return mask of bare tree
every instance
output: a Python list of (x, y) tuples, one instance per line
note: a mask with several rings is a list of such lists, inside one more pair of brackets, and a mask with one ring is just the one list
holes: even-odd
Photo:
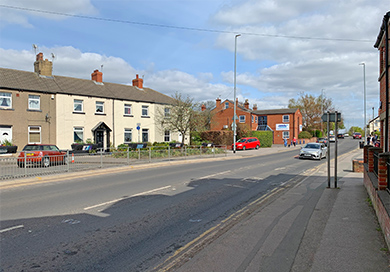
[(182, 138), (182, 144), (184, 144), (185, 136), (189, 134), (191, 127), (191, 121), (195, 114), (195, 105), (192, 98), (188, 97), (190, 96), (183, 97), (180, 93), (176, 92), (172, 97), (173, 99), (173, 103), (157, 110), (155, 119), (158, 126), (162, 132), (167, 131), (180, 133), (183, 137)]

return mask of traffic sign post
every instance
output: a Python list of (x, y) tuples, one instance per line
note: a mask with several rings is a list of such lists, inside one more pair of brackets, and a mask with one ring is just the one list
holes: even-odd
[(341, 122), (341, 113), (340, 113), (336, 111), (334, 113), (330, 113), (329, 110), (327, 113), (322, 115), (321, 119), (323, 120), (321, 121), (327, 122), (327, 127), (328, 147), (327, 153), (328, 155), (328, 160), (327, 164), (328, 168), (328, 188), (332, 187), (331, 186), (330, 175), (330, 122), (335, 122), (335, 163), (334, 170), (335, 168), (334, 179), (334, 187), (337, 188), (337, 161), (338, 141), (337, 135), (338, 133), (338, 122)]

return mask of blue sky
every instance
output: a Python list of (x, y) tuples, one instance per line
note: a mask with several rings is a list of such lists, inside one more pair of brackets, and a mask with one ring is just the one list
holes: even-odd
[(256, 103), (259, 109), (286, 108), (290, 98), (297, 98), (302, 91), (319, 97), (322, 90), (327, 98), (331, 98), (337, 109), (341, 111), (347, 126), (363, 126), (363, 67), (359, 63), (366, 62), (367, 119), (372, 118), (372, 106), (376, 117), (379, 103), (378, 64), (378, 51), (373, 47), (384, 15), (389, 9), (388, 0), (347, 0), (339, 1), (317, 0), (144, 0), (76, 0), (61, 1), (40, 0), (0, 0), (0, 67), (32, 71), (35, 54), (32, 44), (36, 44), (39, 52), (43, 52), (45, 58), (51, 59), (51, 53), (55, 54), (53, 74), (87, 79), (91, 79), (91, 73), (103, 65), (103, 81), (130, 84), (137, 74), (144, 77), (144, 85), (171, 96), (176, 92), (191, 96), (197, 101), (221, 99), (233, 99), (234, 43), (235, 34), (243, 34), (237, 40), (237, 95), (240, 101), (249, 100), (251, 106)]

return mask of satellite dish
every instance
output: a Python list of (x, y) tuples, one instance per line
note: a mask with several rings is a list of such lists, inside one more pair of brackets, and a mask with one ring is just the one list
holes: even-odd
[(35, 52), (35, 56), (37, 51), (38, 46), (36, 44), (32, 44), (32, 46)]

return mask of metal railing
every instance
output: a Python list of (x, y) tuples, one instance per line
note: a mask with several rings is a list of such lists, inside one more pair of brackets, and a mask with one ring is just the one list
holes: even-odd
[(0, 180), (9, 179), (22, 178), (32, 176), (50, 175), (52, 174), (102, 168), (126, 166), (135, 164), (157, 162), (180, 160), (211, 157), (218, 157), (227, 156), (227, 146), (214, 146), (210, 147), (200, 146), (186, 146), (179, 148), (174, 148), (167, 146), (150, 146), (142, 149), (118, 149), (106, 151), (100, 150), (90, 153), (76, 153), (71, 150), (66, 150), (66, 155), (54, 156), (47, 156), (46, 161), (41, 158), (34, 160), (25, 155), (21, 157), (17, 153), (9, 157), (0, 157)]

